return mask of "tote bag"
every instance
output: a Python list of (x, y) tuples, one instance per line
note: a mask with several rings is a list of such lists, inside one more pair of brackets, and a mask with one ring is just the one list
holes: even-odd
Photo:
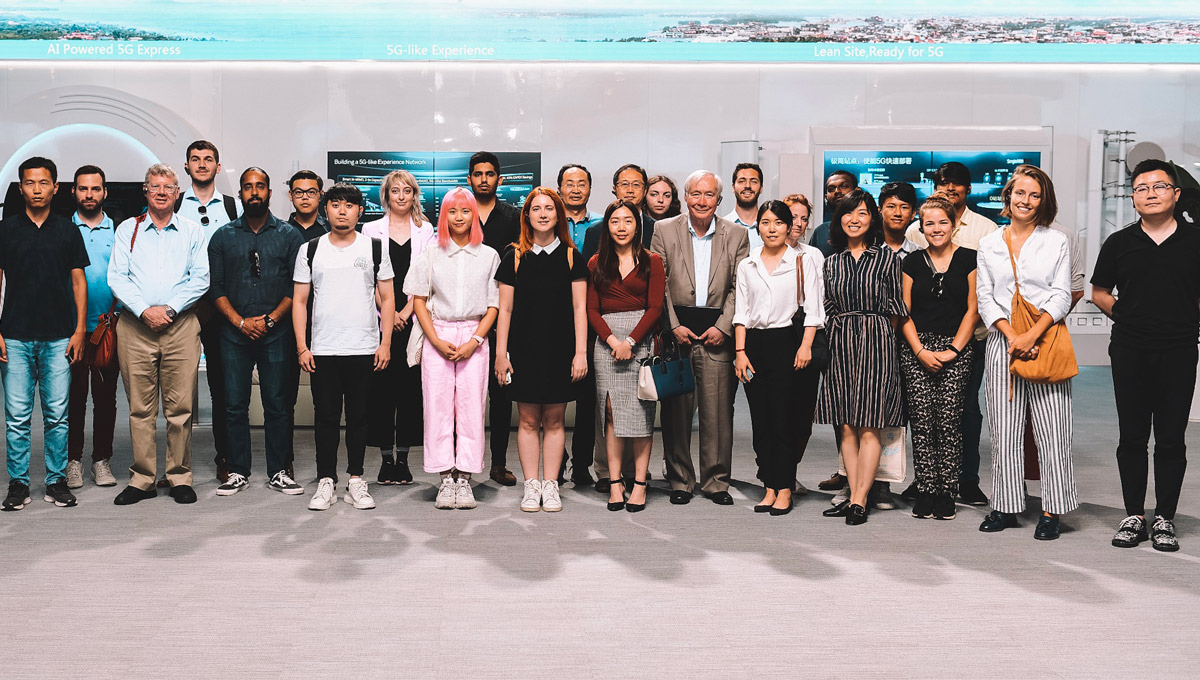
[(695, 382), (690, 357), (683, 355), (677, 342), (663, 334), (660, 338), (660, 346), (664, 348), (660, 356), (653, 355), (643, 360), (639, 370), (637, 395), (640, 400), (649, 401), (658, 401), (692, 393), (695, 389)]

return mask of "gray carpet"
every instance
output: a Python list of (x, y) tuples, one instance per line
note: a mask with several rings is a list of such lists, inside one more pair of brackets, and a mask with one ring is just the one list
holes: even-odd
[[(1117, 430), (1108, 369), (1085, 367), (1075, 386), (1075, 456), (1083, 508), (1063, 519), (1069, 530), (1055, 543), (1034, 541), (1032, 512), (1020, 528), (989, 536), (975, 530), (987, 509), (963, 507), (951, 523), (912, 519), (906, 508), (876, 513), (860, 528), (820, 516), (829, 494), (810, 492), (786, 518), (752, 514), (761, 489), (743, 480), (732, 489), (738, 505), (720, 508), (699, 497), (685, 508), (669, 505), (659, 477), (660, 442), (655, 448), (655, 489), (643, 514), (609, 513), (594, 490), (563, 489), (563, 513), (519, 513), (519, 487), (477, 486), (477, 511), (435, 511), (433, 477), (419, 472), (415, 487), (372, 487), (379, 508), (360, 512), (341, 502), (325, 513), (308, 512), (307, 496), (287, 497), (265, 489), (260, 430), (254, 433), (256, 456), (252, 487), (233, 498), (215, 498), (210, 431), (197, 428), (193, 453), (200, 503), (180, 507), (165, 496), (130, 507), (113, 506), (116, 490), (84, 486), (77, 508), (61, 509), (40, 501), (42, 466), (35, 455), (32, 507), (0, 515), (4, 602), (0, 625), (0, 677), (160, 678), (588, 678), (641, 677), (996, 678), (1194, 677), (1195, 646), (1200, 626), (1200, 483), (1194, 474), (1185, 486), (1178, 523), (1183, 549), (1174, 554), (1112, 548), (1108, 542), (1123, 513), (1113, 453)], [(810, 488), (835, 468), (831, 429), (819, 425), (799, 472)], [(754, 479), (748, 411), (739, 396), (734, 473), (739, 480)], [(314, 491), (312, 430), (297, 431), (297, 475)], [(129, 461), (129, 439), (122, 409), (114, 468), (120, 478)], [(378, 453), (367, 457), (371, 479), (378, 468)], [(1200, 428), (1193, 426), (1187, 440), (1195, 448)], [(516, 468), (515, 441), (508, 458)]]

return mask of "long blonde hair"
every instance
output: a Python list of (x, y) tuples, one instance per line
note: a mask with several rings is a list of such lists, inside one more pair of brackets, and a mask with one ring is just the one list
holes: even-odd
[(405, 170), (395, 170), (386, 175), (380, 185), (380, 203), (386, 213), (390, 212), (389, 208), (388, 195), (392, 187), (398, 184), (405, 184), (413, 190), (413, 199), (409, 216), (415, 224), (419, 224), (430, 221), (423, 213), (421, 205), (421, 188), (413, 174)]

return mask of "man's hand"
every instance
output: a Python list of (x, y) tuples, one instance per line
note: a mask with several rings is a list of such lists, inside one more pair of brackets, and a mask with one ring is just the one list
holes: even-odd
[(709, 327), (698, 339), (702, 341), (706, 346), (715, 348), (722, 346), (728, 337), (721, 331), (715, 327)]
[(77, 363), (83, 359), (84, 349), (86, 334), (82, 329), (73, 334), (70, 338), (67, 350), (67, 356), (71, 364)]
[(259, 317), (249, 317), (245, 318), (240, 328), (241, 333), (253, 340), (257, 340), (266, 335), (267, 331), (264, 315)]
[(163, 332), (173, 321), (167, 314), (165, 305), (157, 305), (148, 308), (142, 313), (141, 318), (144, 323), (152, 330), (156, 332)]
[(694, 341), (700, 339), (685, 326), (681, 325), (671, 329), (677, 342), (682, 345), (689, 345)]
[(0, 336), (0, 363), (6, 363), (8, 359), (7, 360), (6, 346), (5, 342), (2, 336)]
[(381, 344), (374, 354), (374, 370), (377, 372), (386, 369), (390, 361), (390, 346), (383, 344)]

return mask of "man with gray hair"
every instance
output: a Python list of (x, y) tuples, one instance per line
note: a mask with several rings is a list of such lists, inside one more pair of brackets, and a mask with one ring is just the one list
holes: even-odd
[(728, 489), (731, 475), (733, 416), (733, 403), (737, 384), (734, 373), (733, 327), (735, 275), (736, 265), (749, 254), (748, 230), (715, 215), (723, 191), (720, 179), (712, 172), (698, 169), (685, 180), (683, 192), (688, 211), (684, 214), (656, 223), (650, 250), (663, 258), (667, 281), (665, 300), (668, 324), (676, 341), (691, 358), (696, 384), (695, 393), (662, 401), (662, 424), (667, 476), (672, 488), (671, 503), (679, 505), (689, 503), (698, 480), (691, 456), (691, 425), (694, 414), (699, 410), (701, 491), (717, 505), (733, 505)]
[(193, 307), (209, 287), (209, 262), (206, 236), (201, 225), (173, 212), (180, 188), (177, 173), (170, 167), (159, 162), (148, 169), (144, 186), (148, 204), (148, 212), (118, 225), (108, 272), (108, 284), (122, 308), (118, 323), (118, 359), (124, 387), (129, 399), (129, 415), (133, 452), (130, 483), (113, 501), (118, 505), (128, 505), (156, 496), (156, 423), (160, 398), (167, 421), (166, 477), (171, 487), (170, 494), (177, 503), (195, 503), (190, 466), (194, 399), (201, 348), (200, 325)]

